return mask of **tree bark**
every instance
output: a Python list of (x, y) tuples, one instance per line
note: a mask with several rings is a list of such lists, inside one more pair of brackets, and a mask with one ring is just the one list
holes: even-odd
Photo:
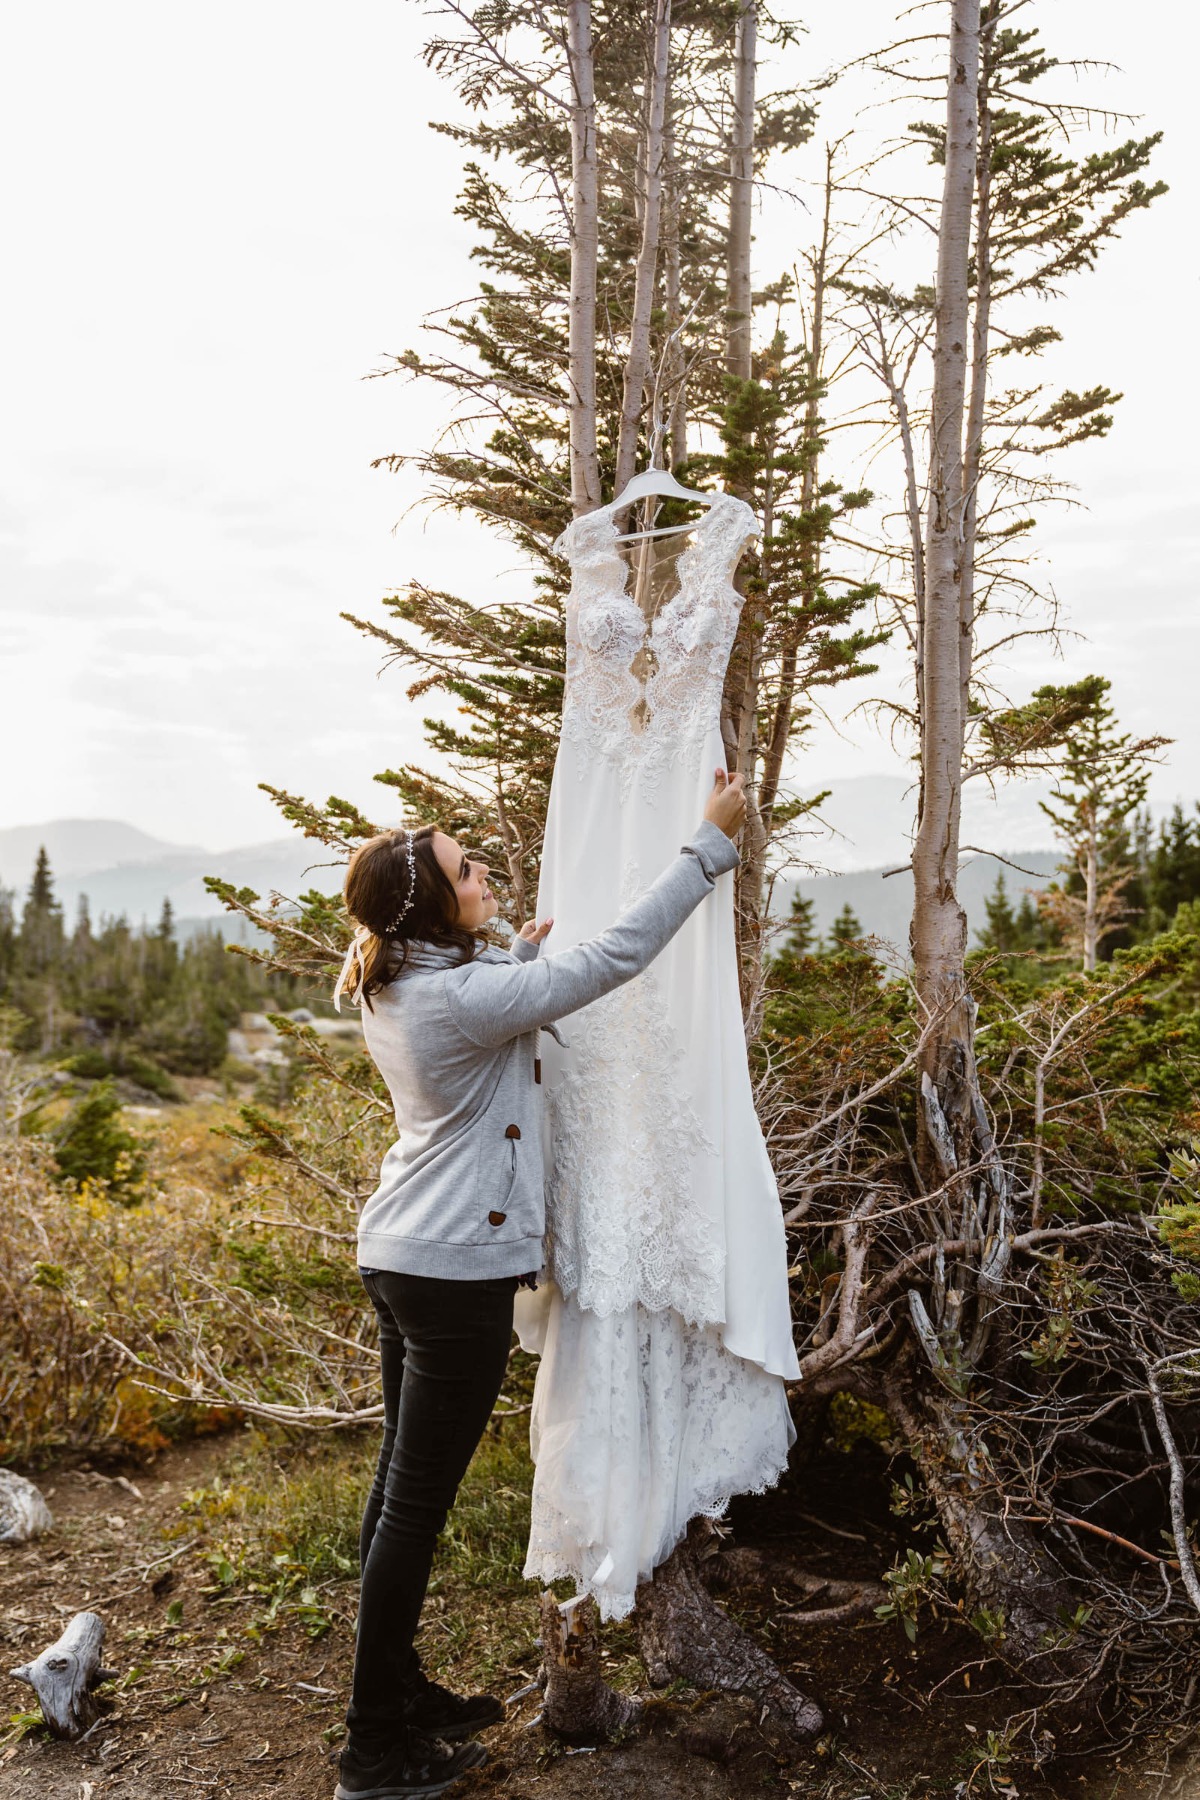
[(993, 4), (983, 19), (980, 32), (975, 219), (975, 297), (972, 333), (970, 397), (966, 417), (963, 478), (963, 518), (960, 587), (960, 631), (959, 644), (960, 712), (965, 757), (975, 616), (975, 556), (977, 537), (978, 499), (987, 390), (992, 286), (991, 236), (993, 223), (991, 170), (992, 138), (990, 79), (993, 47), (1000, 9)]
[(614, 493), (619, 495), (635, 473), (638, 439), (650, 366), (651, 328), (657, 272), (664, 171), (664, 125), (669, 77), (671, 0), (655, 0), (647, 85), (642, 190), (642, 234), (635, 276), (635, 287), (629, 349), (625, 364), (614, 487)]
[[(805, 440), (809, 450), (802, 476), (800, 503), (803, 514), (812, 512), (819, 486), (820, 459), (813, 449), (820, 423), (819, 386), (823, 368), (825, 291), (833, 192), (833, 150), (827, 150), (822, 232), (813, 266), (812, 307), (808, 351), (809, 391), (805, 407)], [(778, 797), (791, 722), (796, 680), (798, 631), (783, 648), (780, 683), (773, 707), (771, 732), (763, 756), (758, 798), (765, 831), (769, 834), (773, 809)], [(811, 607), (820, 581), (820, 551), (818, 543), (808, 542), (802, 557), (801, 607)]]
[(81, 1736), (97, 1718), (100, 1708), (92, 1690), (100, 1682), (114, 1677), (100, 1666), (100, 1654), (106, 1626), (96, 1613), (82, 1612), (74, 1616), (58, 1640), (29, 1663), (11, 1671), (12, 1676), (35, 1689), (46, 1724), (56, 1737), (72, 1740)]
[(967, 1605), (972, 1614), (985, 1613), (989, 1649), (1028, 1682), (1036, 1684), (1060, 1727), (1071, 1728), (1092, 1712), (1091, 1687), (1093, 1648), (1082, 1640), (1061, 1642), (1063, 1619), (1071, 1617), (1079, 1604), (1079, 1592), (1053, 1567), (1045, 1547), (1028, 1525), (1012, 1518), (986, 1449), (972, 1432), (968, 1404), (939, 1388), (916, 1401), (912, 1352), (885, 1375), (886, 1405), (918, 1467), (964, 1581)]
[(1085, 850), (1085, 865), (1084, 872), (1085, 896), (1083, 930), (1083, 968), (1085, 972), (1095, 972), (1099, 937), (1097, 815), (1099, 809), (1093, 805)]
[(572, 165), (571, 275), (568, 333), (569, 430), (572, 507), (576, 517), (600, 506), (602, 495), (597, 446), (596, 335), (598, 228), (598, 177), (595, 92), (590, 0), (567, 0), (568, 59), (572, 88), (570, 119)]
[(604, 1681), (601, 1672), (597, 1613), (594, 1601), (589, 1597), (562, 1608), (551, 1591), (545, 1591), (540, 1602), (544, 1676), (544, 1722), (547, 1729), (568, 1742), (602, 1742), (636, 1722), (641, 1709), (636, 1701), (619, 1694)]
[[(953, 0), (944, 185), (939, 228), (930, 468), (925, 545), (925, 596), (920, 707), (922, 778), (921, 810), (913, 856), (914, 902), (911, 937), (917, 995), (929, 1015), (940, 1018), (923, 1053), (922, 1068), (941, 1094), (952, 1085), (962, 1104), (943, 1109), (957, 1147), (964, 1150), (971, 1131), (970, 1094), (974, 1092), (973, 1028), (963, 977), (968, 925), (956, 893), (964, 733), (961, 612), (964, 541), (963, 437), (968, 331), (970, 246), (976, 162), (980, 0)], [(924, 1175), (932, 1174), (934, 1161), (923, 1124), (918, 1152)]]
[[(766, 834), (754, 781), (758, 751), (757, 736), (758, 693), (762, 655), (762, 622), (758, 608), (750, 603), (743, 608), (724, 683), (721, 725), (728, 768), (741, 771), (746, 779), (747, 816), (741, 840), (744, 863), (752, 872), (748, 885), (739, 869), (736, 885), (738, 945), (742, 1005), (748, 1033), (755, 1028), (761, 982), (761, 926), (752, 870), (762, 866), (766, 848)], [(752, 292), (751, 265), (756, 87), (757, 0), (740, 0), (734, 41), (726, 309), (726, 374), (730, 382), (748, 382), (752, 377)], [(751, 497), (735, 480), (729, 489), (747, 501)], [(744, 574), (735, 581), (744, 593)]]
[[(944, 180), (939, 227), (923, 601), (917, 650), (921, 749), (921, 808), (913, 857), (914, 905), (911, 934), (916, 991), (931, 1028), (919, 1060), (918, 1161), (922, 1181), (942, 1195), (928, 1225), (935, 1239), (955, 1236), (962, 1221), (964, 1250), (947, 1269), (939, 1253), (929, 1310), (915, 1289), (908, 1294), (915, 1335), (937, 1380), (918, 1364), (913, 1346), (888, 1376), (888, 1409), (903, 1431), (933, 1499), (972, 1608), (987, 1614), (994, 1649), (1028, 1679), (1053, 1684), (1060, 1717), (1086, 1705), (1087, 1649), (1079, 1643), (1047, 1643), (1064, 1605), (1072, 1612), (1078, 1596), (1028, 1526), (1004, 1517), (1003, 1498), (983, 1446), (974, 1440), (963, 1385), (983, 1364), (1012, 1242), (1011, 1184), (997, 1152), (979, 1087), (974, 1044), (975, 1006), (965, 982), (966, 919), (956, 893), (962, 781), (973, 653), (975, 520), (986, 394), (990, 289), (990, 125), (979, 131), (980, 0), (952, 0)], [(969, 278), (974, 213), (978, 291), (972, 332)], [(963, 1335), (971, 1302), (976, 1312), (969, 1343)], [(972, 382), (967, 406), (968, 343)]]
[(752, 334), (751, 232), (754, 164), (757, 15), (756, 0), (740, 0), (736, 29), (734, 54), (733, 121), (730, 152), (730, 194), (727, 269), (727, 319), (726, 366), (729, 374), (748, 380), (751, 372)]
[(816, 1702), (793, 1686), (759, 1646), (729, 1618), (706, 1591), (698, 1566), (713, 1537), (710, 1523), (699, 1520), (654, 1578), (638, 1586), (635, 1618), (642, 1658), (652, 1685), (663, 1686), (677, 1676), (699, 1687), (747, 1694), (769, 1709), (795, 1739), (806, 1740), (820, 1733), (825, 1720)]
[(666, 467), (677, 472), (686, 461), (688, 454), (688, 393), (686, 351), (682, 340), (683, 316), (683, 289), (679, 173), (675, 153), (674, 134), (669, 124), (665, 130), (664, 153), (664, 227), (663, 232), (665, 267), (664, 294), (669, 350), (666, 360), (665, 375), (669, 396)]

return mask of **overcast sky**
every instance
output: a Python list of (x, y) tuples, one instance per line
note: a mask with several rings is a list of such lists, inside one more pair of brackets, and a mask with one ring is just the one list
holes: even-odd
[[(488, 591), (507, 561), (472, 525), (405, 512), (416, 486), (368, 466), (374, 456), (428, 444), (445, 412), (439, 393), (363, 376), (418, 339), (421, 314), (474, 290), (468, 230), (455, 215), (455, 147), (426, 128), (451, 102), (418, 60), (427, 20), (415, 4), (352, 0), (338, 7), (256, 0), (191, 9), (115, 1), (107, 7), (49, 2), (10, 15), (0, 98), (6, 276), (0, 296), (0, 653), (2, 664), (0, 827), (63, 817), (123, 818), (163, 838), (223, 848), (280, 835), (278, 815), (254, 784), (264, 779), (317, 798), (337, 792), (391, 817), (371, 775), (423, 751), (400, 671), (378, 674), (378, 651), (337, 617), (341, 609), (379, 617), (379, 597), (412, 575), (457, 592)], [(1056, 594), (1085, 643), (1068, 642), (1063, 672), (1107, 672), (1126, 722), (1179, 740), (1154, 787), (1160, 803), (1200, 793), (1194, 315), (1197, 301), (1195, 68), (1194, 12), (1174, 14), (1170, 57), (1142, 11), (1107, 0), (1042, 0), (1029, 11), (1054, 50), (1116, 62), (1119, 74), (1087, 77), (1087, 92), (1168, 134), (1156, 167), (1173, 189), (1071, 293), (1058, 375), (1075, 387), (1102, 381), (1125, 392), (1112, 438), (1063, 460), (1089, 510), (1060, 516), (1040, 538)], [(806, 784), (900, 767), (866, 721), (819, 733), (797, 774)], [(816, 7), (800, 56), (813, 71), (884, 39), (893, 7), (860, 0), (829, 22)], [(759, 275), (787, 261), (791, 214), (776, 204), (760, 219)], [(1054, 675), (1042, 652), (1014, 671), (1018, 688)]]

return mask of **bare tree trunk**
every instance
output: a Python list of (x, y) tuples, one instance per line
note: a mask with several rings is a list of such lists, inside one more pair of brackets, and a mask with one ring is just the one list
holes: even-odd
[(576, 517), (600, 506), (602, 495), (597, 447), (596, 334), (598, 226), (598, 181), (596, 115), (590, 0), (567, 0), (568, 56), (572, 87), (570, 122), (572, 151), (571, 279), (568, 336), (569, 426), (572, 508)]
[[(942, 1020), (923, 1054), (922, 1067), (940, 1093), (952, 1082), (959, 1104), (943, 1110), (958, 1151), (964, 1149), (971, 1127), (969, 1093), (974, 1084), (972, 1022), (964, 985), (967, 920), (956, 894), (964, 730), (961, 660), (961, 596), (963, 573), (963, 439), (968, 330), (970, 244), (976, 165), (980, 0), (953, 0), (944, 186), (939, 233), (931, 433), (931, 459), (925, 546), (925, 610), (923, 640), (923, 691), (920, 697), (922, 776), (921, 812), (913, 856), (915, 900), (911, 936), (917, 992), (926, 1011)], [(933, 1167), (923, 1125), (920, 1146), (925, 1173)]]
[(505, 795), (505, 785), (501, 771), (497, 770), (495, 793), (497, 824), (504, 850), (505, 860), (511, 887), (512, 901), (518, 918), (523, 921), (527, 918), (528, 898), (525, 875), (525, 847), (509, 816)]
[(729, 373), (741, 379), (750, 379), (752, 346), (751, 215), (753, 192), (757, 21), (756, 0), (740, 0), (736, 30), (734, 57), (733, 120), (730, 156), (730, 194), (727, 272), (727, 320), (726, 367)]
[[(742, 1005), (748, 1033), (754, 1029), (761, 988), (762, 942), (754, 870), (762, 868), (766, 847), (766, 832), (754, 783), (757, 754), (757, 716), (762, 657), (762, 620), (758, 606), (746, 605), (731, 653), (723, 691), (721, 727), (728, 766), (746, 776), (747, 814), (741, 844), (743, 863), (736, 878), (738, 947)], [(755, 131), (757, 0), (740, 0), (735, 33), (733, 78), (726, 311), (726, 375), (734, 382), (748, 382), (752, 375), (752, 301), (751, 254)], [(731, 481), (730, 488), (746, 500), (750, 496)], [(742, 878), (747, 866), (752, 873), (748, 884)], [(736, 579), (743, 592), (744, 575)]]
[(963, 475), (963, 506), (959, 654), (960, 704), (964, 756), (966, 729), (970, 713), (970, 685), (975, 616), (975, 554), (988, 369), (992, 283), (991, 240), (993, 218), (991, 192), (992, 121), (989, 85), (993, 44), (1000, 11), (997, 6), (988, 7), (981, 26), (978, 105), (978, 146), (976, 159), (975, 298), (972, 337), (970, 397), (966, 421)]
[(1060, 1724), (1075, 1723), (1091, 1709), (1088, 1694), (1093, 1648), (1083, 1642), (1063, 1642), (1062, 1621), (1075, 1612), (1080, 1596), (1065, 1575), (1053, 1568), (1044, 1546), (1029, 1524), (1013, 1516), (985, 1447), (972, 1431), (968, 1403), (937, 1387), (917, 1401), (911, 1352), (885, 1375), (886, 1405), (917, 1465), (964, 1580), (967, 1605), (993, 1652), (1041, 1690)]
[(1095, 972), (1099, 937), (1098, 878), (1098, 850), (1095, 809), (1093, 809), (1086, 843), (1084, 877), (1085, 883), (1085, 897), (1083, 931), (1083, 968), (1085, 972)]
[(664, 151), (664, 240), (665, 268), (664, 296), (669, 347), (665, 362), (664, 375), (669, 394), (667, 467), (677, 472), (686, 461), (688, 454), (687, 378), (686, 351), (682, 341), (683, 309), (680, 182), (676, 160), (673, 131), (668, 127), (665, 134)]
[(545, 1697), (543, 1715), (546, 1728), (567, 1741), (601, 1743), (635, 1722), (641, 1709), (636, 1701), (619, 1694), (604, 1681), (601, 1671), (596, 1603), (589, 1597), (563, 1608), (550, 1591), (544, 1592), (540, 1602)]
[[(966, 919), (956, 893), (962, 782), (973, 650), (976, 513), (986, 395), (991, 271), (990, 121), (979, 132), (979, 70), (995, 24), (990, 6), (981, 46), (980, 0), (952, 0), (944, 183), (939, 230), (923, 597), (917, 648), (921, 750), (921, 809), (913, 855), (914, 907), (911, 934), (916, 992), (931, 1026), (920, 1057), (918, 1166), (924, 1185), (941, 1196), (927, 1221), (934, 1239), (961, 1238), (963, 1249), (947, 1267), (939, 1251), (929, 1300), (908, 1292), (915, 1337), (937, 1379), (931, 1381), (911, 1346), (887, 1377), (887, 1408), (903, 1431), (937, 1509), (969, 1602), (991, 1647), (1027, 1679), (1047, 1688), (1060, 1719), (1078, 1722), (1089, 1703), (1090, 1651), (1055, 1628), (1079, 1597), (1030, 1523), (1006, 1515), (1002, 1485), (962, 1392), (982, 1372), (1012, 1247), (1011, 1177), (1001, 1163), (980, 1091), (975, 1055), (975, 1005), (965, 982)], [(973, 211), (976, 219), (977, 305), (971, 330), (969, 280)], [(967, 344), (971, 344), (971, 393), (967, 405)]]
[(636, 267), (634, 300), (629, 349), (625, 365), (614, 488), (619, 495), (635, 472), (638, 438), (650, 365), (651, 326), (657, 273), (664, 169), (664, 125), (669, 77), (671, 0), (655, 0), (647, 92), (642, 183), (642, 236)]

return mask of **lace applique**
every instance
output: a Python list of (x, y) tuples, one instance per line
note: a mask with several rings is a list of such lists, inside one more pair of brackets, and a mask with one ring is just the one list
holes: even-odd
[[(546, 1093), (554, 1155), (547, 1181), (547, 1266), (564, 1295), (576, 1295), (580, 1306), (605, 1316), (639, 1301), (650, 1309), (673, 1308), (692, 1322), (724, 1319), (724, 1244), (712, 1220), (697, 1216), (691, 1178), (694, 1158), (719, 1154), (677, 1074), (686, 1058), (672, 1028), (657, 975), (651, 967), (617, 989), (571, 1015), (567, 1030), (571, 1048), (566, 1066)], [(626, 906), (646, 886), (636, 866), (625, 870), (621, 905)]]
[[(531, 1434), (536, 1450), (526, 1577), (543, 1581), (573, 1577), (578, 1591), (594, 1593), (603, 1619), (623, 1618), (633, 1609), (637, 1584), (670, 1555), (694, 1516), (720, 1517), (735, 1494), (763, 1492), (780, 1478), (794, 1437), (783, 1382), (725, 1349), (716, 1326), (695, 1328), (671, 1312), (652, 1313), (639, 1306), (608, 1320), (598, 1320), (567, 1301), (556, 1323), (554, 1369), (539, 1371)], [(614, 1463), (624, 1472), (621, 1482), (612, 1482)]]
[(677, 558), (678, 589), (649, 622), (627, 590), (628, 569), (617, 542), (611, 505), (572, 521), (557, 543), (572, 567), (572, 585), (567, 607), (567, 679), (561, 735), (586, 753), (577, 760), (581, 777), (587, 772), (589, 755), (600, 753), (611, 759), (619, 769), (622, 799), (628, 798), (635, 775), (642, 776), (644, 796), (652, 800), (664, 770), (694, 756), (708, 731), (719, 722), (721, 688), (743, 601), (731, 581), (745, 543), (759, 530), (753, 511), (737, 497), (719, 493), (695, 527), (695, 541)]

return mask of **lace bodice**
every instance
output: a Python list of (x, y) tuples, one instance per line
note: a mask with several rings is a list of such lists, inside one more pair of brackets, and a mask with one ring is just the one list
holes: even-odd
[(596, 753), (607, 757), (619, 768), (622, 795), (627, 798), (635, 772), (643, 776), (643, 793), (650, 799), (665, 768), (694, 755), (698, 742), (719, 719), (722, 684), (743, 600), (731, 581), (745, 544), (759, 531), (754, 512), (737, 497), (721, 493), (692, 528), (694, 540), (674, 561), (675, 592), (655, 609), (641, 604), (630, 587), (637, 579), (619, 545), (612, 504), (580, 517), (569, 525), (556, 544), (571, 564), (572, 583), (567, 605), (567, 677), (561, 735), (585, 753), (576, 760), (581, 776)]

